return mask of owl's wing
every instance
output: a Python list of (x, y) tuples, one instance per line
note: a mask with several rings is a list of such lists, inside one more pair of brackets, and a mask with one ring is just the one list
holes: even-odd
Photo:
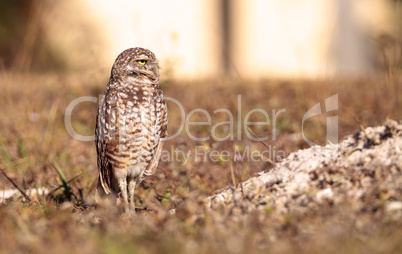
[(160, 138), (164, 139), (165, 138), (168, 136), (167, 126), (168, 124), (168, 115), (167, 106), (165, 101), (163, 98), (161, 105), (162, 105), (161, 110), (161, 131)]
[[(161, 154), (164, 142), (160, 138), (158, 145), (157, 145), (155, 153), (153, 157), (149, 163), (145, 171), (144, 170), (144, 175), (147, 176), (154, 174), (157, 168), (159, 161), (161, 157)], [(142, 179), (141, 180), (142, 182)]]
[(159, 109), (161, 113), (161, 115), (159, 119), (160, 127), (159, 141), (155, 151), (155, 153), (153, 157), (147, 167), (144, 173), (145, 176), (154, 174), (157, 168), (157, 166), (161, 157), (161, 156), (164, 140), (167, 136), (167, 126), (168, 122), (167, 107), (164, 99), (162, 99), (162, 103), (159, 105), (161, 105)]
[(108, 135), (105, 132), (107, 115), (106, 108), (106, 103), (104, 97), (100, 103), (98, 108), (98, 112), (96, 122), (95, 134), (96, 140), (95, 140), (97, 152), (97, 162), (99, 173), (99, 183), (106, 194), (111, 193), (111, 177), (112, 171), (106, 155), (107, 146), (106, 141)]

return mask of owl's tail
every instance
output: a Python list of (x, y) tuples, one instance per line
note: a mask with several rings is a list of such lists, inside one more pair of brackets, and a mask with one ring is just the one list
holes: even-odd
[(116, 199), (115, 195), (111, 195), (111, 192), (109, 188), (104, 186), (102, 183), (102, 177), (100, 173), (98, 180), (98, 182), (95, 195), (95, 202), (96, 204), (100, 204), (104, 203), (108, 201), (112, 202)]

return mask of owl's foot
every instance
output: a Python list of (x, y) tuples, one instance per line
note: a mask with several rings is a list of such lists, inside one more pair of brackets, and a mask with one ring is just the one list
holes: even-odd
[(133, 219), (137, 216), (136, 215), (135, 211), (130, 210), (128, 211), (123, 213), (121, 216), (123, 219)]

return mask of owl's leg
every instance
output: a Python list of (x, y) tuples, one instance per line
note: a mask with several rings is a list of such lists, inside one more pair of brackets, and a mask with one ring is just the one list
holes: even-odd
[(135, 210), (134, 193), (136, 184), (136, 180), (133, 178), (129, 178), (128, 186), (129, 198), (129, 204), (131, 212), (133, 212), (135, 215)]
[(128, 201), (127, 188), (127, 182), (126, 177), (120, 177), (118, 180), (119, 187), (121, 194), (121, 196), (123, 200), (123, 204), (125, 213), (128, 213), (129, 211)]

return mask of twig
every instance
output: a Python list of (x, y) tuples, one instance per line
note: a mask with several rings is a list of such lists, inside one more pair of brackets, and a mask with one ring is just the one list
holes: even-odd
[(230, 168), (231, 174), (233, 185), (234, 186), (236, 187), (237, 186), (236, 182), (233, 168), (233, 164), (231, 162), (230, 164)]
[(24, 197), (26, 199), (29, 201), (31, 201), (31, 200), (27, 194), (21, 189), (18, 186), (10, 177), (8, 177), (4, 170), (5, 169), (0, 168), (0, 170), (2, 173), (12, 184)]
[(350, 112), (348, 113), (351, 113), (355, 120), (359, 125), (360, 129), (364, 132), (365, 129), (360, 120), (355, 113), (351, 107), (349, 107), (346, 109)]
[[(64, 188), (64, 186), (62, 185), (60, 185), (58, 186), (50, 192), (49, 193), (47, 196), (50, 197), (52, 197), (54, 193), (58, 190), (62, 188)], [(68, 183), (68, 184), (72, 182), (82, 175), (83, 174), (80, 174), (74, 177), (66, 183)]]
[[(259, 140), (259, 142), (263, 145), (268, 149), (269, 149), (270, 153), (272, 153), (272, 151), (271, 147), (270, 147), (263, 142), (264, 141)], [(275, 162), (274, 162), (268, 158), (264, 156), (263, 155), (263, 159), (266, 159), (264, 160), (272, 164), (273, 165), (275, 165)], [(248, 127), (248, 129), (252, 134), (255, 137), (257, 137), (255, 133)]]

